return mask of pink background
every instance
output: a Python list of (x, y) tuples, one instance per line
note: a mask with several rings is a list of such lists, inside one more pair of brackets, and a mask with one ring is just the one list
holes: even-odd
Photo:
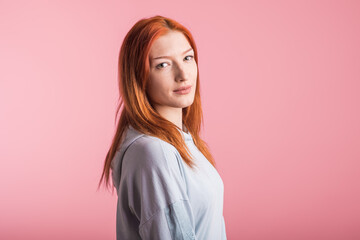
[(116, 196), (103, 189), (96, 191), (106, 153), (115, 130), (114, 119), (117, 96), (117, 56), (124, 36), (137, 20), (158, 14), (170, 17), (185, 25), (193, 34), (199, 50), (199, 66), (205, 123), (203, 137), (209, 143), (225, 185), (224, 211), (228, 240), (299, 239), (360, 239), (360, 69), (360, 1), (221, 1), (217, 2), (197, 1), (0, 1), (0, 6), (0, 188), (0, 239), (115, 239)]

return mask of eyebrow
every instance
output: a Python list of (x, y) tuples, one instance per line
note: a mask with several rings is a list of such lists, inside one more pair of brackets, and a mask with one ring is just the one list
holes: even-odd
[[(168, 56), (158, 56), (160, 57), (152, 58), (152, 60), (163, 58), (171, 58)], [(187, 50), (182, 53), (183, 54), (184, 54), (194, 49), (192, 48), (191, 48)]]

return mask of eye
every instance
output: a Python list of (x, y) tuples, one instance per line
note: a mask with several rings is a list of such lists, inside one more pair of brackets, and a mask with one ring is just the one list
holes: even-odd
[(163, 63), (164, 64), (168, 64), (165, 62), (159, 64), (155, 67), (159, 69), (163, 68), (165, 67), (161, 67)]
[[(161, 69), (166, 67), (165, 65), (165, 67), (161, 64), (169, 64), (165, 62), (159, 64), (155, 67), (158, 69)], [(190, 57), (190, 59), (187, 59), (188, 61), (192, 60), (194, 56), (190, 55), (189, 55), (185, 57), (185, 59), (188, 57)]]
[(191, 55), (189, 55), (184, 58), (188, 57), (190, 57), (192, 58), (188, 60), (194, 59), (193, 58), (193, 56)]

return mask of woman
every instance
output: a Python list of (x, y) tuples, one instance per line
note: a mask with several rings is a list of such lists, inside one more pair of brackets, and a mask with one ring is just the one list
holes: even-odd
[(106, 186), (109, 186), (110, 171), (118, 196), (116, 222), (116, 231), (117, 239), (127, 240), (142, 239), (162, 240), (175, 239), (221, 240), (226, 239), (225, 223), (223, 215), (223, 204), (224, 186), (221, 178), (215, 168), (215, 163), (206, 143), (199, 136), (202, 119), (199, 78), (197, 62), (198, 58), (195, 42), (190, 32), (183, 26), (174, 20), (160, 16), (155, 16), (137, 22), (127, 34), (121, 47), (119, 59), (119, 87), (120, 95), (117, 115), (122, 105), (123, 106), (114, 139), (106, 157), (100, 185), (105, 175)]

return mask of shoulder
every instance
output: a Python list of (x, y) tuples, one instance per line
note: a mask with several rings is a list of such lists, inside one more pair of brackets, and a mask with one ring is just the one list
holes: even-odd
[(143, 135), (134, 141), (129, 147), (125, 153), (124, 158), (123, 164), (129, 167), (143, 168), (147, 169), (151, 168), (166, 167), (168, 168), (177, 161), (177, 152), (176, 148), (172, 145), (156, 137), (151, 136), (147, 135)]

